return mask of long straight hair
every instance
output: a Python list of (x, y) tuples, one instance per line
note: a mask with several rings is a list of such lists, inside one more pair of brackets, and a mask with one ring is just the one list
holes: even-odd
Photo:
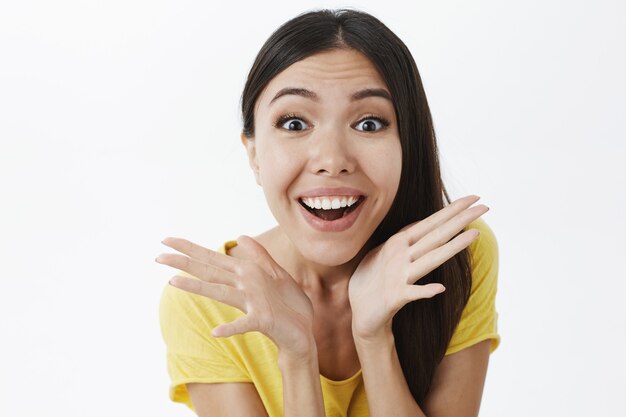
[[(254, 138), (254, 108), (259, 95), (276, 75), (294, 63), (317, 53), (334, 49), (354, 49), (366, 55), (378, 70), (389, 88), (396, 114), (402, 151), (401, 177), (398, 190), (391, 208), (368, 242), (373, 248), (384, 242), (403, 227), (431, 215), (444, 207), (444, 197), (449, 205), (450, 200), (441, 178), (435, 134), (430, 111), (419, 73), (413, 58), (405, 44), (378, 19), (364, 12), (348, 9), (314, 11), (301, 14), (279, 27), (268, 39), (259, 52), (248, 75), (241, 101), (244, 134), (249, 140)], [(433, 298), (416, 300), (407, 304), (394, 316), (392, 327), (396, 349), (405, 378), (415, 400), (421, 406), (429, 391), (435, 370), (443, 357), (469, 297), (471, 286), (471, 271), (469, 251), (465, 249), (421, 279), (416, 284), (439, 282), (447, 288), (445, 292)]]

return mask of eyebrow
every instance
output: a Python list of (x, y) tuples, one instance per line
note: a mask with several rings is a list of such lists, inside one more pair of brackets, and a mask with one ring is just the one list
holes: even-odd
[[(290, 87), (286, 87), (277, 92), (273, 99), (270, 101), (270, 105), (282, 96), (291, 95), (300, 96), (311, 100), (317, 102), (320, 100), (317, 94), (309, 90), (302, 88)], [(364, 99), (370, 97), (380, 97), (392, 101), (390, 93), (386, 89), (380, 88), (366, 88), (355, 93), (350, 97), (350, 101), (355, 101)]]
[(320, 101), (319, 100), (318, 95), (313, 92), (304, 88), (286, 87), (277, 92), (273, 99), (270, 101), (270, 105), (279, 98), (288, 95), (295, 95), (310, 99), (316, 102)]
[(369, 97), (379, 97), (384, 98), (392, 102), (391, 94), (385, 89), (379, 88), (369, 88), (358, 91), (351, 96), (351, 101), (360, 100)]

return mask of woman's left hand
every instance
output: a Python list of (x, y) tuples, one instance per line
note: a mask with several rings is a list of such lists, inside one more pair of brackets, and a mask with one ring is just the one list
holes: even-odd
[(480, 198), (472, 195), (459, 199), (425, 219), (407, 226), (365, 256), (351, 277), (349, 284), (349, 296), (352, 312), (352, 326), (354, 339), (370, 340), (391, 332), (392, 318), (403, 306), (412, 301), (434, 296), (446, 290), (442, 284), (434, 283), (423, 285), (412, 285), (417, 281), (471, 244), (479, 235), (478, 229), (470, 229), (453, 238), (458, 232), (490, 209), (483, 205), (468, 208)]

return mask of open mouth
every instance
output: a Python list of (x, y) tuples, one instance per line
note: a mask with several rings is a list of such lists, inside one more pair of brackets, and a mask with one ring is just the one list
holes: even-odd
[[(347, 205), (346, 201), (340, 203), (342, 206), (345, 205), (345, 207), (333, 208), (323, 209), (325, 208), (315, 208), (311, 207), (304, 202), (302, 198), (298, 199), (299, 202), (304, 208), (315, 216), (323, 220), (328, 221), (333, 221), (341, 218), (346, 216), (353, 211), (365, 200), (365, 196), (358, 196), (356, 201), (351, 203), (353, 204)], [(316, 207), (320, 205), (317, 203)], [(311, 204), (311, 201), (308, 202)]]

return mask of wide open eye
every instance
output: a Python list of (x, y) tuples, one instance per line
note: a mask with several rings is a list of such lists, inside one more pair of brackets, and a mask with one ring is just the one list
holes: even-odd
[(385, 128), (389, 126), (389, 122), (383, 118), (372, 116), (368, 116), (355, 124), (355, 128), (360, 131), (369, 132), (376, 132)]
[(309, 127), (307, 123), (301, 118), (297, 117), (294, 115), (285, 115), (278, 119), (275, 126), (285, 130), (292, 131), (299, 131), (307, 129)]

